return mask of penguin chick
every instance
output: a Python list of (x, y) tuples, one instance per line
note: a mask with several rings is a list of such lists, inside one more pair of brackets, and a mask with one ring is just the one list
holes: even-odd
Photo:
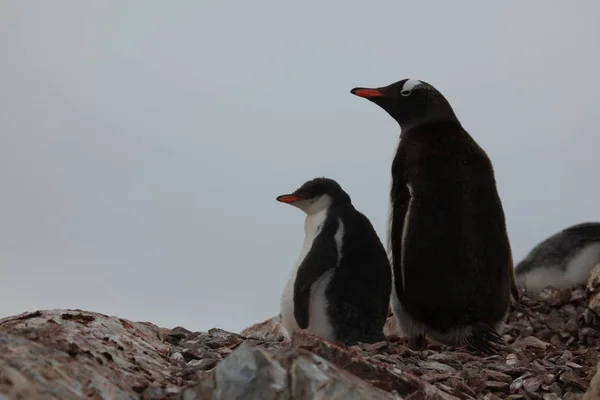
[(430, 84), (416, 79), (403, 79), (384, 88), (353, 88), (351, 93), (369, 100), (384, 109), (401, 127), (400, 141), (391, 167), (392, 176), (388, 246), (393, 271), (392, 308), (401, 328), (409, 336), (409, 347), (422, 350), (426, 345), (425, 335), (445, 345), (465, 345), (482, 352), (493, 352), (504, 345), (497, 331), (508, 313), (511, 293), (515, 300), (520, 296), (515, 281), (511, 251), (502, 204), (498, 194), (492, 164), (486, 153), (462, 126), (446, 98)]
[(547, 238), (534, 247), (521, 262), (516, 265), (516, 272), (517, 284), (532, 292), (538, 292), (549, 286), (562, 289), (581, 284), (586, 284), (593, 268), (600, 263), (600, 222), (588, 222), (571, 226)]
[(291, 194), (278, 196), (276, 200), (294, 206), (305, 212), (305, 237), (300, 256), (291, 273), (281, 298), (282, 323), (290, 338), (294, 330), (302, 329), (326, 339), (348, 345), (359, 342), (370, 343), (386, 340), (382, 330), (386, 321), (391, 289), (391, 269), (384, 246), (367, 217), (355, 209), (349, 196), (336, 181), (326, 178), (316, 178), (307, 182)]

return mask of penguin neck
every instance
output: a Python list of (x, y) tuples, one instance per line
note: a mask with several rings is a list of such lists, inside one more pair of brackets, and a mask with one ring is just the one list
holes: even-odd
[(414, 115), (410, 118), (396, 119), (396, 120), (400, 127), (402, 133), (414, 129), (429, 125), (443, 123), (454, 124), (461, 128), (462, 126), (458, 118), (449, 104), (446, 107), (438, 106), (434, 108), (427, 108), (423, 109), (422, 113)]
[(315, 213), (307, 215), (306, 217), (304, 226), (305, 230), (305, 237), (314, 239), (320, 230), (328, 215), (330, 207), (327, 207)]
[(426, 128), (427, 126), (443, 124), (454, 125), (458, 128), (462, 128), (461, 124), (457, 118), (441, 117), (429, 118), (425, 120), (415, 121), (408, 123), (399, 123), (401, 134), (401, 136), (406, 132), (413, 130)]

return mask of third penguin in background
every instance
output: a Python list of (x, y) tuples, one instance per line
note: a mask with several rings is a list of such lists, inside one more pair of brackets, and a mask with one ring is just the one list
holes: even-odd
[(532, 292), (538, 292), (549, 286), (560, 289), (586, 284), (593, 268), (600, 263), (600, 222), (587, 222), (571, 226), (547, 238), (533, 248), (522, 261), (517, 264), (516, 269), (517, 284)]

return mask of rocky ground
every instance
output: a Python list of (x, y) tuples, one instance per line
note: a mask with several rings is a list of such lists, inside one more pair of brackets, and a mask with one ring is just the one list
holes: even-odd
[(504, 336), (509, 349), (496, 355), (484, 357), (460, 348), (447, 348), (431, 343), (426, 351), (416, 352), (406, 349), (404, 340), (399, 338), (392, 318), (385, 331), (391, 341), (367, 345), (343, 347), (307, 334), (295, 334), (290, 342), (283, 339), (278, 317), (253, 326), (238, 334), (215, 329), (204, 332), (191, 332), (183, 328), (163, 329), (149, 323), (133, 322), (96, 313), (74, 310), (37, 311), (0, 320), (0, 399), (188, 399), (501, 399), (600, 399), (600, 375), (593, 379), (599, 359), (600, 330), (600, 268), (594, 272), (588, 286), (565, 290), (546, 289), (538, 297), (524, 292), (518, 307), (511, 312)]

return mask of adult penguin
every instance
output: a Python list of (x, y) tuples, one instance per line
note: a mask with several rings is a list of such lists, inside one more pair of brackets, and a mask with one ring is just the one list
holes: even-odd
[(512, 257), (502, 204), (498, 194), (492, 164), (486, 153), (462, 126), (447, 99), (432, 85), (418, 79), (405, 79), (380, 88), (354, 88), (351, 93), (369, 100), (382, 108), (399, 123), (401, 129), (400, 140), (392, 166), (392, 179), (390, 213), (389, 249), (393, 269), (392, 308), (401, 328), (409, 336), (409, 347), (422, 350), (426, 345), (425, 336), (447, 345), (467, 345), (473, 349), (488, 353), (502, 347), (502, 340), (498, 332), (509, 309), (511, 293), (518, 300)]

